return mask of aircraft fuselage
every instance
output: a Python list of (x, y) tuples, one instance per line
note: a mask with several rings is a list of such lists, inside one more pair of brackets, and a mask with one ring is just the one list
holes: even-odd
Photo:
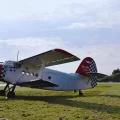
[(41, 89), (58, 90), (80, 90), (84, 89), (91, 88), (91, 86), (89, 82), (90, 82), (88, 78), (77, 73), (70, 74), (54, 70), (53, 70), (46, 68), (42, 69), (38, 68), (31, 68), (23, 66), (17, 68), (13, 67), (8, 67), (7, 65), (7, 67), (3, 65), (2, 68), (3, 79), (7, 82), (13, 84), (25, 82), (27, 82), (31, 80), (42, 80), (54, 83), (55, 84), (59, 86), (53, 87), (47, 87), (47, 86)]

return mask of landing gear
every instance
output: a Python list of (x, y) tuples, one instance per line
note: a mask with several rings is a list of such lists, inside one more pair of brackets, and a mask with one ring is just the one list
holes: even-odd
[(0, 96), (5, 96), (5, 91), (4, 90), (0, 90)]
[(83, 96), (83, 94), (81, 90), (79, 90), (79, 96)]
[(5, 90), (0, 90), (0, 96), (5, 96), (7, 92), (7, 97), (10, 98), (14, 98), (15, 96), (15, 92), (14, 91), (16, 87), (16, 85), (14, 85), (11, 87), (9, 87), (9, 83), (7, 83), (7, 84), (4, 89)]
[[(83, 94), (81, 90), (79, 90), (79, 96), (83, 96)], [(74, 90), (74, 93), (78, 92), (76, 91), (78, 90)]]
[(10, 90), (7, 94), (7, 97), (10, 98), (14, 98), (15, 96), (15, 92), (11, 91)]
[(14, 91), (16, 87), (16, 85), (13, 85), (10, 89), (8, 86), (8, 90), (7, 97), (10, 98), (14, 98), (15, 96), (15, 92)]
[(78, 90), (74, 90), (74, 93), (78, 92), (76, 91)]

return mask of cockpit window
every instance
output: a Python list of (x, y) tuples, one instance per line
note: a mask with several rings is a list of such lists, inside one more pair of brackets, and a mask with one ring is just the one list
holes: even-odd
[(22, 65), (18, 62), (11, 61), (7, 61), (2, 64), (6, 67), (13, 68), (20, 68), (21, 66)]

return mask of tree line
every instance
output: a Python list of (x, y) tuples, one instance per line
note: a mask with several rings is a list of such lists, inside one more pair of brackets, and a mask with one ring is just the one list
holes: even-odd
[(114, 70), (113, 70), (112, 74), (120, 73), (120, 69), (118, 68)]
[(120, 69), (118, 68), (114, 70), (113, 71), (111, 76), (107, 76), (102, 78), (99, 78), (99, 82), (120, 82)]

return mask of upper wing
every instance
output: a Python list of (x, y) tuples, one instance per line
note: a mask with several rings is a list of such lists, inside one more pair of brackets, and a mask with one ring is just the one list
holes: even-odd
[(26, 59), (19, 61), (21, 64), (25, 64), (33, 66), (36, 66), (44, 63), (45, 67), (52, 66), (52, 65), (56, 65), (70, 62), (80, 60), (79, 58), (64, 50), (60, 49), (55, 49), (39, 54)]

